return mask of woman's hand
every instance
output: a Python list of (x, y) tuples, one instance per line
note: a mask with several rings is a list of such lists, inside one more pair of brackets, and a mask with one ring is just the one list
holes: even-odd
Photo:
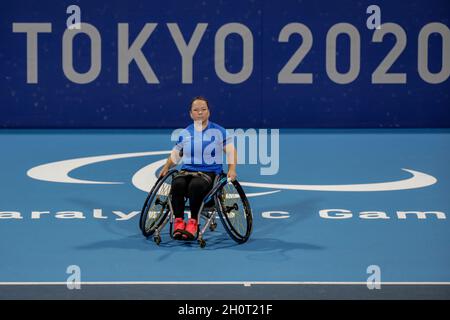
[(164, 166), (160, 172), (159, 177), (160, 178), (165, 176), (169, 170), (169, 168), (165, 166)]
[(237, 174), (235, 169), (229, 169), (227, 174), (227, 178), (231, 179), (233, 181), (237, 178)]

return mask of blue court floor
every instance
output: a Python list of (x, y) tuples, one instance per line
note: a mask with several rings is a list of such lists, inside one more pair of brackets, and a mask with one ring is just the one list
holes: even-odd
[[(21, 297), (10, 287), (63, 286), (71, 275), (70, 266), (76, 266), (81, 272), (82, 285), (119, 285), (135, 287), (146, 284), (159, 286), (161, 293), (172, 285), (189, 285), (212, 286), (207, 296), (220, 298), (221, 287), (225, 293), (232, 286), (270, 288), (257, 294), (258, 298), (274, 297), (270, 285), (295, 297), (296, 285), (325, 285), (331, 288), (341, 285), (356, 285), (368, 295), (370, 290), (365, 285), (376, 267), (382, 287), (376, 294), (383, 297), (383, 286), (408, 285), (412, 288), (438, 287), (438, 297), (449, 299), (450, 269), (450, 130), (281, 130), (279, 138), (279, 162), (272, 158), (270, 164), (259, 155), (257, 164), (242, 164), (237, 166), (238, 180), (244, 185), (252, 207), (254, 219), (253, 234), (247, 243), (238, 245), (229, 239), (220, 223), (217, 231), (206, 234), (207, 246), (203, 250), (195, 243), (182, 243), (171, 240), (166, 231), (160, 246), (142, 236), (138, 224), (140, 210), (157, 172), (174, 143), (170, 140), (171, 130), (56, 130), (0, 130), (0, 299)], [(261, 168), (279, 168), (275, 175), (261, 175)], [(145, 298), (162, 298), (156, 290), (141, 293)], [(27, 297), (35, 298), (44, 292), (28, 290)], [(313, 297), (330, 298), (325, 291)], [(178, 298), (171, 293), (165, 293), (165, 298)], [(83, 289), (76, 294), (83, 298)]]

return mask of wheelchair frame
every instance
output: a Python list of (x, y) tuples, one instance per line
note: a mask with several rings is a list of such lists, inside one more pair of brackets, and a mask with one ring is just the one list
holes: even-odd
[[(234, 241), (240, 244), (246, 242), (250, 236), (252, 229), (253, 217), (249, 202), (242, 188), (237, 180), (229, 181), (223, 172), (215, 177), (214, 184), (212, 188), (204, 198), (199, 210), (198, 231), (194, 239), (190, 240), (179, 240), (180, 241), (197, 241), (202, 249), (207, 245), (204, 236), (208, 228), (213, 232), (217, 226), (216, 215), (218, 215), (226, 231)], [(165, 181), (177, 174), (178, 170), (172, 168), (164, 177), (160, 177), (152, 188), (147, 197), (141, 212), (139, 225), (144, 236), (148, 238), (153, 235), (154, 242), (158, 245), (161, 243), (161, 232), (168, 222), (170, 222), (170, 236), (173, 240), (177, 240), (173, 236), (173, 228), (174, 218), (173, 209), (171, 201), (171, 187), (167, 195), (160, 194), (158, 198), (158, 193), (163, 186)], [(235, 203), (231, 206), (224, 205), (224, 195), (223, 188), (230, 182), (238, 192), (243, 208), (246, 221), (246, 227), (245, 234), (240, 233), (231, 222), (229, 215), (233, 210), (239, 210), (239, 206)], [(151, 206), (154, 200), (156, 205), (163, 205), (157, 216), (149, 229), (145, 228)], [(214, 206), (204, 206), (212, 201), (214, 201)], [(202, 227), (200, 221), (201, 217), (206, 221)], [(159, 197), (165, 196), (168, 198), (162, 201)], [(189, 206), (185, 206), (185, 210), (190, 209)]]

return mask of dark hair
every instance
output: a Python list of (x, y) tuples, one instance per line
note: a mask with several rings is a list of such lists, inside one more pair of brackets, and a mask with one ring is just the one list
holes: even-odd
[(207, 99), (205, 97), (201, 96), (197, 96), (193, 98), (190, 103), (189, 107), (189, 111), (191, 111), (193, 102), (197, 100), (200, 100), (205, 102), (209, 110), (210, 108), (209, 103)]

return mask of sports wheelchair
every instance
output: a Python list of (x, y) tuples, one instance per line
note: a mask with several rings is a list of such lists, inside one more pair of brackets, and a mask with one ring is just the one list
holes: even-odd
[[(237, 180), (230, 181), (223, 172), (216, 177), (212, 188), (204, 198), (199, 210), (198, 221), (198, 232), (194, 239), (190, 240), (178, 240), (181, 241), (197, 241), (202, 249), (207, 245), (204, 236), (207, 229), (213, 231), (217, 228), (216, 215), (218, 215), (227, 233), (233, 240), (239, 244), (246, 242), (249, 238), (252, 231), (252, 227), (253, 217), (249, 202), (245, 194), (243, 189)], [(158, 245), (161, 243), (161, 232), (167, 223), (170, 223), (170, 237), (175, 240), (173, 236), (173, 230), (174, 216), (171, 201), (171, 189), (172, 181), (180, 171), (173, 169), (164, 176), (159, 178), (149, 193), (146, 199), (141, 212), (139, 224), (143, 235), (147, 238), (153, 235), (154, 242)], [(185, 210), (189, 210), (188, 199), (185, 197)], [(200, 222), (202, 218), (205, 221), (203, 225)]]

